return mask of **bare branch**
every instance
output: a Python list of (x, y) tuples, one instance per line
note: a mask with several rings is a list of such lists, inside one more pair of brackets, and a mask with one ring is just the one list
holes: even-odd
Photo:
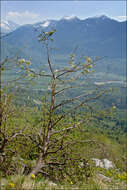
[(52, 125), (54, 126), (59, 122), (67, 116), (65, 115), (67, 115), (73, 112), (73, 111), (79, 109), (77, 108), (84, 106), (82, 105), (86, 105), (88, 108), (88, 104), (86, 104), (88, 101), (97, 99), (98, 98), (105, 94), (106, 91), (104, 91), (104, 92), (94, 97), (89, 98), (83, 101), (78, 105), (74, 107), (58, 118), (57, 121)]
[(54, 110), (61, 106), (66, 105), (64, 104), (70, 103), (83, 97), (85, 97), (89, 95), (92, 95), (90, 94), (83, 94), (81, 95), (80, 95), (71, 99), (65, 100), (64, 100), (59, 104), (54, 107)]
[(50, 77), (51, 79), (52, 75), (46, 74), (37, 73), (31, 69), (28, 70), (36, 76), (49, 77)]
[(79, 127), (79, 125), (80, 125), (84, 122), (82, 121), (77, 124), (78, 125), (75, 124), (71, 127), (65, 128), (57, 131), (53, 131), (52, 133), (53, 135), (59, 133), (66, 131), (70, 131), (72, 129)]
[(58, 151), (62, 150), (63, 144), (61, 144), (58, 148), (57, 150), (45, 153), (47, 154), (45, 155), (54, 154), (58, 152)]
[(62, 76), (69, 73), (76, 72), (80, 70), (81, 70), (81, 68), (77, 69), (76, 68), (77, 66), (74, 67), (74, 68), (67, 70), (64, 72), (56, 76), (57, 79)]
[(55, 95), (59, 94), (66, 90), (73, 88), (71, 87), (67, 87), (63, 89), (56, 92)]
[(7, 141), (10, 142), (15, 138), (18, 136), (24, 136), (22, 137), (26, 136), (21, 132), (18, 132), (10, 136), (9, 140)]

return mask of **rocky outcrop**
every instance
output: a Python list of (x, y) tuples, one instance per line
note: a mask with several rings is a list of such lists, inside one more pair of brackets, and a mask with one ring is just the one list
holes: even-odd
[(107, 160), (109, 159), (102, 159), (102, 160), (95, 158), (91, 159), (95, 162), (96, 167), (99, 167), (107, 169), (112, 168), (116, 167), (115, 166), (112, 162), (112, 161)]

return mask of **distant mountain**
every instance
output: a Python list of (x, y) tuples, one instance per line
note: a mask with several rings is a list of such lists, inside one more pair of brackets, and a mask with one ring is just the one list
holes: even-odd
[(7, 37), (3, 37), (2, 42), (2, 55), (20, 55), (26, 57), (32, 56), (34, 63), (39, 64), (43, 59), (45, 52), (41, 44), (37, 41), (39, 33), (43, 30), (44, 31), (49, 31), (56, 28), (56, 34), (54, 34), (54, 40), (53, 47), (57, 48), (56, 53), (58, 55), (69, 55), (73, 51), (80, 55), (97, 56), (103, 57), (104, 56), (115, 59), (117, 58), (121, 59), (126, 57), (126, 27), (127, 21), (119, 22), (104, 15), (103, 15), (99, 17), (93, 17), (82, 20), (76, 17), (65, 17), (59, 20), (48, 20), (41, 22), (29, 25), (24, 25), (19, 27), (12, 32)]
[(4, 20), (0, 22), (0, 30), (2, 34), (6, 34), (13, 31), (17, 28), (19, 27), (19, 25), (11, 21), (8, 21)]

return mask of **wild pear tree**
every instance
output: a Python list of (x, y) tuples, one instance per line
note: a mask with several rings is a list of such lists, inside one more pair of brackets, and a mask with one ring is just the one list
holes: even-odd
[[(79, 166), (79, 162), (83, 161), (81, 154), (77, 155), (75, 146), (81, 143), (97, 143), (94, 141), (90, 141), (89, 139), (86, 141), (80, 141), (80, 139), (75, 139), (73, 135), (74, 131), (79, 132), (85, 122), (86, 126), (89, 121), (89, 117), (78, 117), (77, 111), (82, 108), (89, 109), (93, 111), (92, 107), (89, 105), (89, 101), (93, 101), (97, 99), (102, 96), (106, 92), (101, 91), (96, 88), (90, 92), (86, 92), (86, 88), (89, 84), (87, 78), (90, 73), (93, 72), (93, 68), (98, 58), (93, 60), (89, 57), (82, 56), (80, 59), (76, 60), (75, 54), (71, 53), (70, 59), (66, 67), (61, 66), (61, 69), (56, 69), (51, 60), (51, 50), (49, 45), (53, 40), (52, 36), (57, 31), (55, 30), (48, 32), (43, 32), (40, 34), (38, 39), (40, 43), (42, 43), (46, 50), (47, 58), (48, 70), (41, 72), (30, 69), (29, 68), (29, 72), (36, 76), (42, 77), (46, 77), (49, 82), (49, 87), (47, 95), (45, 95), (42, 101), (42, 116), (41, 121), (36, 127), (38, 128), (38, 132), (36, 135), (35, 133), (28, 135), (33, 144), (38, 148), (38, 154), (35, 166), (34, 166), (29, 175), (36, 175), (39, 173), (46, 176), (51, 177), (51, 176), (57, 179), (61, 175), (63, 179), (67, 176), (75, 175), (77, 172), (79, 177), (86, 169), (82, 170)], [(65, 98), (68, 96), (63, 96), (67, 93), (71, 93), (72, 98)], [(80, 86), (79, 78), (84, 77)], [(84, 160), (84, 167), (88, 168), (85, 165), (86, 160)], [(80, 91), (79, 89), (83, 89)]]
[[(31, 65), (31, 61), (18, 57), (10, 59), (7, 58), (0, 63), (0, 71), (3, 72), (7, 69), (15, 69), (16, 77), (14, 75), (13, 79), (5, 81), (1, 83), (1, 94), (0, 121), (1, 122), (0, 129), (0, 142), (1, 164), (5, 161), (7, 151), (15, 152), (11, 148), (10, 144), (22, 137), (22, 141), (28, 141), (36, 151), (33, 159), (37, 159), (35, 164), (27, 173), (24, 168), (22, 171), (30, 176), (41, 174), (49, 178), (59, 180), (69, 177), (76, 176), (80, 179), (84, 176), (89, 177), (91, 169), (87, 159), (82, 156), (82, 152), (79, 151), (82, 144), (88, 144), (92, 143), (101, 146), (94, 140), (84, 140), (80, 138), (83, 132), (84, 124), (88, 126), (89, 121), (95, 117), (94, 113), (94, 109), (89, 102), (95, 101), (103, 95), (105, 91), (93, 86), (88, 76), (94, 71), (93, 69), (99, 59), (99, 58), (92, 59), (87, 56), (77, 56), (73, 53), (71, 53), (68, 63), (64, 66), (59, 64), (59, 67), (53, 64), (51, 53), (51, 44), (53, 41), (53, 36), (56, 30), (53, 30), (49, 32), (43, 32), (39, 35), (38, 40), (46, 50), (47, 62), (47, 67), (45, 71), (41, 69), (41, 70), (33, 69)], [(20, 84), (19, 82), (28, 77), (35, 79), (39, 78), (40, 81), (46, 78), (48, 82), (46, 93), (44, 95), (41, 102), (41, 118), (36, 124), (36, 125), (29, 123), (29, 126), (22, 126), (21, 129), (15, 126), (11, 130), (8, 122), (12, 115), (16, 113), (16, 107), (11, 102), (11, 96), (4, 93), (3, 88), (5, 86), (7, 87), (13, 84), (13, 87)], [(80, 110), (83, 110), (83, 114), (80, 114)], [(24, 131), (26, 127), (28, 130)], [(87, 111), (90, 110), (90, 113)]]

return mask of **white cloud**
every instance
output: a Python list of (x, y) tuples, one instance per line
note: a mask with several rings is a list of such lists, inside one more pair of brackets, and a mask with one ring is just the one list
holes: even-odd
[(26, 11), (22, 12), (10, 11), (9, 13), (8, 11), (7, 18), (7, 19), (17, 23), (18, 24), (22, 24), (20, 25), (25, 24), (30, 24), (35, 22), (38, 21), (40, 15), (32, 12)]

